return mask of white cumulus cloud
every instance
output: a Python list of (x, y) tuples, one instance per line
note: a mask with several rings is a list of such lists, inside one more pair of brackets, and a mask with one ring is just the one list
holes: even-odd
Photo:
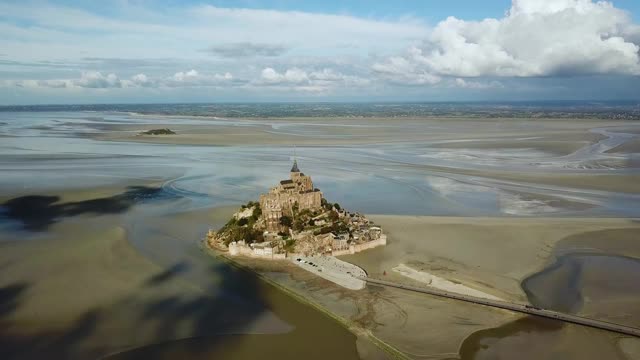
[(171, 76), (167, 77), (150, 77), (143, 73), (137, 74), (128, 79), (122, 79), (115, 74), (111, 73), (104, 75), (98, 71), (92, 71), (82, 72), (79, 78), (36, 80), (29, 79), (23, 80), (6, 80), (1, 83), (5, 86), (13, 86), (25, 88), (81, 88), (96, 89), (119, 88), (148, 87), (184, 87), (234, 85), (240, 84), (242, 82), (233, 83), (234, 79), (232, 74), (228, 72), (221, 74), (216, 73), (212, 74), (203, 74), (199, 73), (195, 70), (191, 70), (184, 72), (178, 72)]
[(147, 75), (141, 73), (133, 76), (131, 79), (132, 84), (135, 85), (144, 87), (148, 87), (153, 85), (153, 81), (147, 77)]
[(391, 57), (372, 66), (373, 71), (384, 75), (390, 79), (409, 84), (430, 83), (443, 76), (460, 77), (527, 77), (606, 74), (640, 75), (640, 31), (626, 12), (615, 7), (610, 2), (585, 0), (513, 0), (510, 10), (500, 19), (491, 18), (480, 21), (466, 21), (451, 17), (437, 24), (421, 45), (410, 47), (403, 55)]
[(232, 74), (228, 72), (221, 74), (217, 73), (209, 74), (203, 74), (193, 69), (185, 72), (177, 72), (171, 77), (160, 82), (160, 85), (171, 87), (196, 86), (215, 86), (227, 84), (230, 84), (234, 79)]
[(111, 73), (107, 75), (103, 75), (101, 72), (93, 71), (87, 71), (82, 73), (80, 78), (72, 81), (72, 84), (78, 87), (89, 88), (118, 88), (122, 87), (122, 83), (118, 77), (115, 74)]
[(275, 90), (286, 91), (295, 91), (316, 94), (329, 94), (335, 90), (348, 88), (352, 89), (361, 87), (369, 84), (369, 80), (355, 75), (346, 75), (340, 72), (330, 68), (312, 69), (305, 70), (297, 67), (290, 68), (280, 71), (270, 67), (266, 67), (260, 72), (260, 76), (250, 83), (258, 87), (268, 86)]
[(460, 78), (456, 78), (454, 83), (456, 87), (468, 89), (482, 89), (501, 88), (505, 86), (497, 81), (484, 82), (467, 80)]
[[(185, 4), (173, 6), (170, 12), (147, 3), (134, 6), (125, 1), (113, 5), (113, 11), (105, 14), (72, 4), (58, 5), (47, 2), (0, 2), (0, 29), (3, 55), (0, 68), (0, 103), (9, 101), (7, 96), (40, 88), (51, 89), (32, 93), (45, 99), (86, 93), (108, 97), (123, 94), (155, 94), (151, 89), (162, 88), (169, 97), (174, 93), (179, 99), (186, 93), (200, 94), (199, 88), (229, 89), (228, 96), (243, 98), (269, 90), (265, 96), (297, 96), (300, 92), (344, 98), (374, 96), (381, 98), (480, 98), (497, 94), (512, 98), (635, 98), (640, 74), (640, 27), (627, 12), (608, 1), (586, 0), (513, 0), (502, 16), (480, 20), (464, 20), (451, 16), (432, 26), (411, 15), (378, 19), (353, 15)], [(27, 101), (28, 95), (13, 100)], [(145, 91), (128, 91), (130, 87)]]
[(260, 78), (262, 82), (269, 84), (279, 84), (283, 83), (298, 84), (308, 82), (309, 78), (307, 72), (304, 71), (298, 68), (294, 68), (288, 69), (283, 73), (281, 73), (272, 68), (268, 67), (262, 70)]
[(197, 78), (198, 76), (198, 72), (193, 69), (186, 72), (178, 72), (174, 74), (173, 79), (176, 81), (182, 82), (185, 81), (189, 81)]
[(345, 80), (345, 75), (342, 74), (338, 72), (333, 69), (327, 68), (325, 68), (319, 71), (314, 71), (310, 73), (310, 78), (315, 79), (313, 80), (330, 81), (340, 81)]
[(372, 70), (381, 77), (393, 83), (416, 85), (431, 85), (439, 83), (441, 81), (441, 77), (432, 73), (431, 73), (420, 64), (404, 57), (397, 56), (389, 58), (385, 63), (377, 63), (372, 66)]
[(81, 73), (80, 78), (62, 79), (55, 79), (35, 80), (31, 79), (17, 80), (8, 80), (4, 82), (5, 85), (26, 88), (82, 88), (97, 89), (118, 88), (127, 87), (130, 81), (126, 80), (122, 80), (116, 75), (112, 73), (105, 75), (98, 71), (86, 71)]

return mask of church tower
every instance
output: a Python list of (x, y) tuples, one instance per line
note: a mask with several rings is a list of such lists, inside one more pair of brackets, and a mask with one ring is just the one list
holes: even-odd
[(290, 171), (292, 174), (295, 173), (300, 173), (300, 171), (297, 164), (297, 160), (295, 158), (294, 160), (293, 165)]
[(290, 178), (293, 179), (293, 178), (298, 176), (300, 172), (300, 171), (297, 164), (296, 149), (296, 148), (294, 144), (293, 155), (294, 160), (293, 165), (290, 171)]
[(280, 231), (284, 228), (279, 222), (283, 215), (294, 216), (294, 206), (301, 211), (307, 209), (314, 211), (322, 207), (322, 192), (314, 188), (311, 178), (300, 171), (295, 156), (290, 172), (290, 179), (280, 181), (280, 184), (270, 189), (269, 193), (260, 195), (260, 204), (262, 211), (262, 217), (265, 222), (267, 231), (274, 232)]

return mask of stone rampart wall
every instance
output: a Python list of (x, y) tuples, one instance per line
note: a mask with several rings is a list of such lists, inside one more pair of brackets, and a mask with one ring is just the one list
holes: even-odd
[(263, 249), (255, 250), (248, 246), (244, 245), (230, 244), (228, 249), (231, 256), (245, 256), (255, 258), (267, 259), (276, 260), (286, 259), (286, 254), (282, 253), (278, 253), (274, 254), (268, 253), (265, 254)]
[(382, 234), (379, 239), (360, 244), (350, 245), (348, 249), (340, 250), (336, 250), (332, 251), (332, 256), (337, 256), (353, 254), (380, 246), (386, 245), (387, 239), (386, 235)]
[(345, 249), (343, 250), (336, 250), (332, 251), (332, 256), (338, 256), (345, 255), (349, 255), (355, 253), (350, 249)]
[(386, 245), (386, 239), (387, 241), (386, 235), (381, 235), (379, 239), (360, 244), (358, 244), (354, 245), (355, 251), (356, 253), (365, 250), (374, 248), (380, 246)]

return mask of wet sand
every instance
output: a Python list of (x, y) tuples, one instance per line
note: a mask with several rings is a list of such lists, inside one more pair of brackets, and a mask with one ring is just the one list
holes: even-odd
[[(579, 280), (568, 283), (568, 278), (545, 268), (553, 267), (558, 254), (590, 251), (597, 256), (607, 253), (639, 254), (632, 249), (639, 247), (640, 223), (631, 219), (521, 219), (467, 218), (385, 216), (369, 216), (388, 232), (390, 241), (383, 251), (377, 249), (341, 258), (363, 267), (373, 277), (419, 286), (420, 284), (388, 270), (403, 262), (451, 281), (513, 301), (524, 302), (533, 301), (535, 305), (542, 305), (531, 298), (533, 294), (571, 301), (571, 296), (562, 296), (578, 284), (588, 302), (576, 309), (578, 313), (604, 320), (637, 326), (640, 316), (634, 308), (638, 296), (631, 277), (624, 283), (613, 282), (616, 291), (607, 285), (611, 278), (621, 279), (626, 270), (628, 277), (638, 273), (640, 265), (633, 268), (610, 266), (596, 260), (590, 268), (585, 267)], [(424, 307), (420, 309), (406, 302), (415, 295), (403, 294), (393, 301), (399, 308), (412, 313), (418, 324), (410, 330), (437, 325), (438, 333), (447, 335), (447, 350), (455, 353), (459, 347), (462, 359), (479, 359), (516, 356), (529, 359), (552, 358), (561, 354), (563, 359), (625, 359), (620, 353), (617, 335), (601, 331), (502, 312), (493, 313), (494, 326), (482, 321), (483, 314), (491, 310), (479, 306), (464, 318), (476, 327), (469, 338), (462, 336), (459, 323), (439, 323), (438, 319), (464, 309), (466, 304), (451, 303), (449, 307), (435, 312), (431, 304), (437, 300), (424, 296), (420, 299)], [(377, 330), (388, 342), (412, 347), (415, 353), (436, 355), (431, 348), (405, 337), (404, 329), (412, 324), (386, 324)], [(522, 346), (542, 349), (522, 356), (521, 351)], [(436, 339), (432, 335), (423, 333), (421, 338), (431, 345)], [(525, 281), (533, 277), (541, 280), (537, 289)], [(568, 311), (561, 306), (546, 302), (547, 307)], [(625, 337), (626, 347), (637, 340)]]
[[(225, 119), (105, 114), (64, 113), (42, 114), (31, 128), (21, 125), (32, 116), (9, 120), (0, 164), (7, 175), (0, 180), (3, 205), (13, 197), (38, 195), (16, 204), (8, 222), (0, 222), (0, 351), (3, 358), (92, 358), (125, 350), (118, 358), (197, 358), (259, 355), (286, 359), (304, 353), (307, 358), (377, 358), (386, 356), (367, 339), (369, 333), (413, 358), (479, 358), (516, 357), (578, 359), (621, 359), (624, 354), (639, 354), (637, 341), (571, 325), (549, 324), (509, 312), (375, 286), (359, 291), (346, 290), (303, 270), (256, 262), (249, 264), (260, 273), (354, 324), (351, 332), (325, 314), (299, 302), (274, 287), (203, 252), (198, 242), (209, 227), (220, 227), (239, 204), (255, 198), (288, 171), (292, 145), (329, 200), (363, 213), (458, 215), (475, 217), (372, 216), (389, 234), (389, 246), (342, 258), (363, 267), (373, 276), (400, 281), (412, 281), (392, 271), (399, 263), (498, 297), (522, 302), (570, 285), (573, 278), (588, 282), (579, 310), (590, 316), (635, 319), (634, 295), (617, 290), (614, 298), (600, 297), (615, 272), (598, 271), (592, 258), (564, 260), (556, 270), (551, 270), (560, 256), (580, 252), (590, 255), (638, 257), (638, 221), (603, 217), (637, 217), (640, 182), (634, 155), (608, 151), (633, 142), (638, 132), (635, 122), (621, 121), (555, 119), (375, 118)], [(178, 136), (135, 136), (140, 130), (169, 126)], [(603, 266), (618, 270), (636, 267), (615, 257)], [(521, 286), (530, 277), (538, 278), (537, 286)], [(522, 348), (542, 349), (523, 354)], [(619, 305), (622, 312), (607, 311)]]
[[(197, 228), (207, 224), (222, 224), (235, 208), (196, 211), (146, 218), (145, 226), (155, 230), (153, 236), (142, 228), (140, 234), (122, 232), (120, 216), (134, 217), (142, 205), (134, 204), (122, 214), (79, 214), (65, 217), (50, 224), (45, 238), (6, 238), (0, 255), (2, 298), (2, 347), (8, 358), (40, 358), (43, 351), (66, 358), (81, 358), (136, 348), (116, 356), (121, 359), (148, 357), (171, 358), (181, 357), (248, 356), (259, 353), (287, 358), (293, 341), (301, 346), (295, 351), (304, 351), (316, 344), (315, 336), (331, 339), (336, 347), (325, 348), (309, 356), (345, 358), (363, 356), (377, 358), (384, 355), (361, 335), (357, 337), (329, 318), (301, 304), (265, 284), (235, 273), (207, 254), (201, 254), (215, 269), (209, 275), (211, 284), (191, 280), (203, 278), (183, 264), (183, 256), (174, 252), (168, 257), (164, 240), (178, 238), (195, 251)], [(517, 354), (521, 346), (551, 341), (565, 358), (588, 354), (584, 359), (610, 357), (612, 351), (634, 351), (634, 339), (617, 342), (616, 337), (572, 326), (540, 325), (538, 320), (519, 320), (521, 315), (397, 290), (372, 287), (357, 292), (346, 290), (296, 267), (283, 269), (274, 264), (257, 262), (250, 265), (260, 272), (342, 317), (413, 358), (455, 358), (460, 353), (463, 359), (482, 358), (483, 354)], [(507, 225), (503, 219), (388, 216), (372, 216), (373, 220), (383, 226), (390, 236), (390, 245), (344, 258), (364, 267), (372, 276), (393, 277), (386, 266), (400, 260), (443, 277), (489, 293), (523, 299), (517, 280), (542, 270), (554, 254), (554, 246), (570, 252), (585, 246), (599, 248), (604, 252), (624, 252), (638, 243), (634, 241), (640, 225), (632, 220), (616, 219), (511, 219)], [(246, 297), (260, 300), (258, 305), (241, 304), (236, 307), (223, 298), (218, 300), (220, 287), (250, 292)], [(95, 197), (87, 190), (60, 194), (64, 202), (77, 202), (118, 195), (115, 189), (97, 189)], [(220, 332), (265, 333), (269, 335), (220, 336)], [(147, 250), (143, 258), (130, 242)], [(154, 254), (149, 244), (157, 243), (159, 254)], [(224, 309), (225, 319), (219, 324), (220, 309)], [(524, 331), (532, 332), (531, 336), (518, 335)], [(218, 283), (225, 278), (232, 283)], [(159, 202), (153, 208), (166, 206)]]
[(568, 324), (563, 325), (555, 321), (532, 317), (525, 317), (493, 329), (483, 330), (475, 333), (465, 340), (461, 346), (460, 353), (462, 359), (486, 360), (503, 358), (507, 359), (514, 358), (529, 360), (550, 359), (601, 359), (624, 360), (638, 359), (632, 354), (626, 355), (619, 344), (622, 341), (629, 342), (623, 346), (631, 349), (639, 343), (636, 338), (622, 337), (617, 335)]
[(552, 248), (558, 242), (575, 234), (586, 234), (596, 231), (619, 231), (626, 228), (632, 233), (640, 233), (640, 224), (630, 219), (616, 219), (524, 218), (511, 218), (507, 221), (499, 218), (472, 218), (372, 215), (371, 219), (383, 227), (392, 241), (383, 249), (374, 249), (365, 253), (342, 257), (343, 259), (362, 267), (373, 277), (382, 277), (384, 272), (395, 280), (404, 280), (391, 272), (392, 268), (402, 263), (447, 279), (452, 280), (505, 299), (526, 301), (526, 296), (519, 283), (529, 275), (538, 271), (552, 258)]
[(392, 269), (403, 276), (421, 283), (428, 287), (444, 291), (444, 292), (494, 300), (503, 300), (494, 296), (463, 285), (458, 282), (447, 280), (424, 271), (420, 271), (416, 270), (411, 267), (404, 264), (400, 264)]
[[(439, 358), (486, 359), (517, 357), (527, 359), (553, 358), (572, 359), (636, 359), (632, 355), (639, 340), (579, 326), (530, 317), (499, 310), (393, 289), (369, 286), (364, 291), (349, 291), (285, 263), (251, 259), (244, 259), (245, 264), (351, 322), (356, 326), (370, 330), (374, 336), (415, 359)], [(571, 219), (557, 226), (573, 226), (574, 236), (582, 235), (588, 240), (592, 236), (579, 230), (587, 225), (579, 219)], [(624, 222), (603, 219), (600, 227), (623, 227), (617, 231), (639, 232), (637, 226), (628, 228)], [(541, 253), (529, 252), (524, 254), (512, 251), (519, 259), (530, 257), (536, 258)], [(483, 219), (484, 226), (497, 228), (501, 226), (495, 219)], [(533, 272), (538, 273), (548, 265), (544, 259), (535, 259), (540, 267)], [(456, 227), (467, 219), (459, 218), (450, 227)], [(522, 353), (522, 347), (532, 347), (535, 351)], [(553, 263), (551, 252), (547, 252), (548, 262)], [(388, 273), (379, 277), (388, 279), (393, 276)], [(474, 280), (490, 280), (479, 275)], [(367, 251), (356, 255), (366, 257)], [(585, 315), (598, 316), (588, 311)], [(614, 320), (607, 317), (598, 317), (607, 320)], [(560, 240), (555, 243), (560, 244), (565, 240)], [(625, 358), (626, 353), (632, 354)]]
[[(197, 117), (199, 124), (180, 124), (188, 117), (146, 116), (144, 125), (110, 125), (101, 124), (97, 128), (104, 131), (91, 135), (101, 140), (167, 143), (187, 145), (216, 145), (223, 146), (243, 144), (248, 145), (290, 145), (292, 141), (300, 145), (339, 145), (426, 142), (433, 143), (434, 147), (455, 148), (487, 148), (498, 149), (531, 148), (565, 155), (585, 145), (601, 140), (603, 136), (589, 132), (591, 128), (624, 126), (634, 123), (629, 121), (552, 119), (498, 119), (457, 117), (449, 118), (430, 117), (412, 118), (295, 118), (229, 119)], [(138, 135), (144, 131), (168, 125), (176, 131), (176, 135), (158, 136)], [(463, 129), (474, 129), (473, 133), (464, 132)]]
[(607, 151), (610, 153), (620, 153), (627, 154), (640, 153), (640, 138), (636, 138), (636, 139), (630, 141), (616, 147)]
[[(574, 234), (556, 243), (553, 249), (554, 258), (544, 269), (526, 278), (522, 284), (530, 302), (540, 307), (549, 308), (634, 327), (640, 326), (640, 315), (638, 311), (637, 300), (640, 293), (638, 286), (640, 270), (640, 259), (638, 255), (638, 230), (633, 228), (585, 232)], [(523, 359), (557, 358), (596, 359), (637, 359), (640, 354), (640, 339), (607, 332), (595, 332), (586, 328), (546, 321), (532, 317), (528, 317), (491, 329), (479, 331), (464, 341), (460, 353), (475, 359), (491, 359), (516, 352), (523, 346), (528, 346), (533, 350), (518, 355)], [(545, 346), (530, 346), (537, 343)], [(623, 248), (628, 245), (628, 252)]]
[[(437, 143), (431, 146), (438, 148), (449, 149), (501, 149), (507, 151), (511, 149), (533, 149), (558, 155), (568, 155), (587, 145), (594, 143), (603, 139), (603, 135), (572, 130), (559, 133), (536, 132), (525, 134), (530, 136), (515, 138), (508, 136), (484, 140), (450, 141)], [(496, 136), (502, 136), (499, 132)]]
[[(638, 168), (640, 163), (636, 156), (629, 156), (629, 151), (634, 151), (637, 137), (631, 137), (624, 143), (608, 150), (604, 149), (602, 159), (596, 157), (592, 160), (579, 161), (574, 154), (607, 138), (598, 129), (607, 129), (633, 134), (638, 125), (631, 121), (552, 119), (506, 119), (446, 118), (313, 118), (239, 119), (197, 118), (201, 123), (193, 125), (174, 123), (170, 126), (179, 134), (163, 136), (139, 136), (138, 131), (167, 126), (167, 121), (173, 117), (149, 116), (144, 119), (158, 123), (139, 125), (100, 125), (101, 132), (90, 136), (99, 140), (188, 145), (231, 146), (288, 146), (295, 145), (313, 147), (336, 146), (362, 146), (371, 145), (400, 146), (411, 144), (424, 148), (432, 158), (422, 163), (395, 161), (384, 165), (400, 172), (416, 170), (478, 177), (545, 187), (551, 186), (603, 191), (615, 191), (640, 194), (640, 176), (632, 172), (620, 172), (613, 174), (603, 172), (584, 175), (587, 170)], [(513, 169), (509, 162), (496, 162), (494, 158), (504, 155), (508, 161), (515, 160)], [(621, 156), (616, 149), (626, 149)]]
[(290, 263), (244, 258), (233, 258), (242, 264), (251, 268), (288, 289), (344, 319), (358, 336), (363, 338), (359, 341), (366, 344), (366, 339), (370, 336), (392, 347), (410, 358), (456, 358), (460, 343), (475, 331), (498, 326), (514, 317), (509, 312), (449, 301), (438, 298), (421, 296), (414, 293), (368, 285), (364, 290), (357, 291), (346, 289), (326, 280), (309, 273)]
[(620, 174), (609, 174), (605, 172), (594, 174), (589, 174), (581, 173), (577, 174), (556, 172), (556, 171), (529, 173), (525, 173), (506, 170), (485, 170), (463, 169), (452, 169), (440, 167), (428, 166), (424, 166), (424, 169), (453, 173), (457, 174), (484, 177), (504, 181), (523, 184), (548, 186), (553, 187), (567, 187), (579, 189), (602, 191), (617, 191), (632, 194), (640, 194), (640, 176), (632, 172)]
[[(16, 220), (39, 227), (0, 233), (0, 354), (3, 359), (84, 359), (124, 352), (116, 358), (218, 358), (241, 359), (260, 355), (285, 359), (317, 344), (315, 337), (326, 339), (329, 343), (309, 354), (309, 358), (359, 358), (355, 336), (329, 317), (297, 301), (251, 274), (231, 267), (198, 250), (197, 239), (186, 235), (185, 254), (174, 253), (174, 258), (154, 257), (154, 248), (145, 249), (148, 244), (137, 244), (123, 218), (134, 217), (147, 205), (135, 203), (123, 210), (106, 213), (85, 212), (55, 216), (35, 223), (16, 215)], [(212, 223), (229, 215), (230, 208), (205, 209), (173, 217), (159, 217), (166, 227), (154, 227), (159, 232), (146, 236), (157, 241), (158, 254), (167, 254), (162, 239), (177, 234), (187, 234), (207, 219)], [(62, 203), (95, 201), (111, 191), (122, 191), (98, 189), (92, 197), (90, 191), (59, 193)], [(149, 253), (143, 256), (136, 247), (140, 245)]]

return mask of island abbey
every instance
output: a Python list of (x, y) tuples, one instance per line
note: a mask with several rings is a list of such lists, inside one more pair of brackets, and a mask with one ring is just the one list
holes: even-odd
[(386, 244), (386, 236), (381, 229), (361, 214), (349, 212), (336, 203), (332, 204), (325, 200), (322, 192), (315, 187), (310, 176), (306, 175), (299, 170), (297, 160), (294, 160), (288, 179), (281, 181), (266, 193), (261, 195), (258, 202), (249, 202), (233, 215), (227, 224), (217, 231), (210, 230), (207, 236), (208, 243), (213, 247), (226, 251), (233, 256), (239, 255), (272, 259), (284, 259), (291, 256), (332, 255), (350, 254)]
[(268, 193), (261, 195), (259, 200), (262, 211), (262, 216), (265, 222), (266, 231), (277, 232), (282, 230), (281, 219), (283, 215), (293, 217), (295, 213), (306, 209), (312, 211), (321, 209), (323, 196), (321, 191), (313, 186), (312, 178), (299, 171), (297, 163), (295, 159), (293, 165), (290, 171), (290, 179), (280, 181), (279, 185), (272, 187)]

